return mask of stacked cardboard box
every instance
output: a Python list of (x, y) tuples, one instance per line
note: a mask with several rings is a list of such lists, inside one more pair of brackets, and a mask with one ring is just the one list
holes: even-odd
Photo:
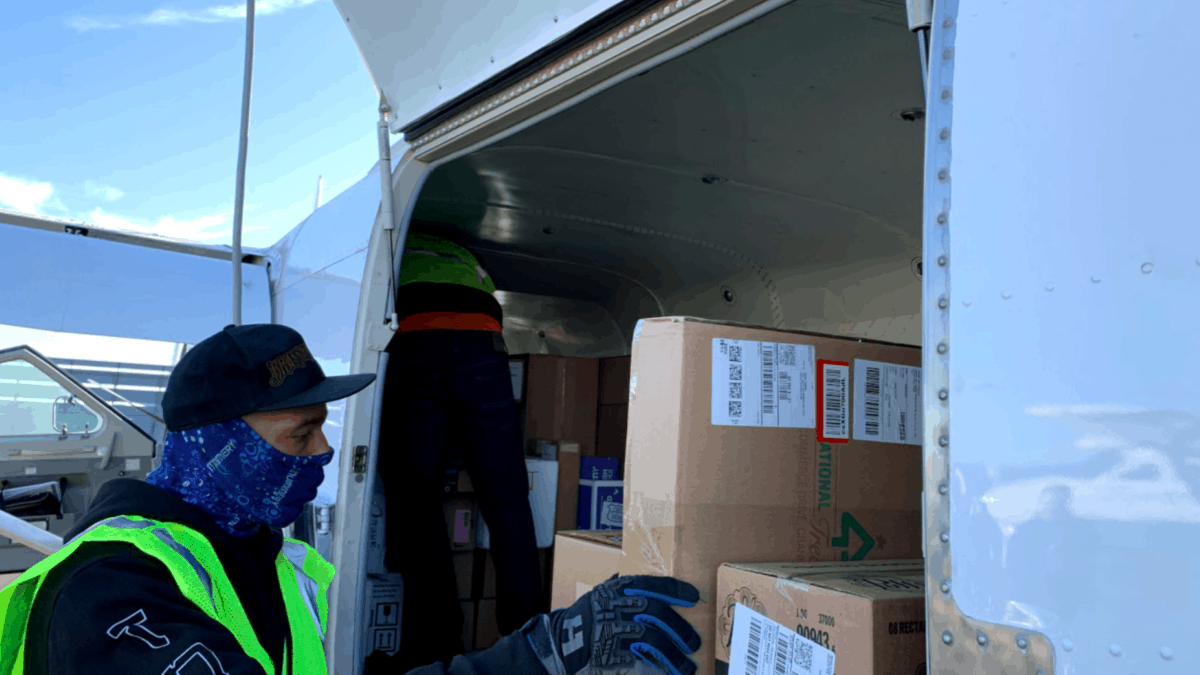
[(595, 449), (599, 364), (596, 359), (541, 355), (528, 355), (524, 415), (525, 437), (530, 440), (541, 439), (557, 442), (557, 459), (559, 466), (558, 505), (556, 509), (555, 531), (575, 528), (578, 481), (581, 457), (595, 455)]
[(642, 320), (634, 336), (631, 370), (624, 529), (618, 571), (623, 575), (648, 574), (674, 576), (697, 586), (702, 602), (680, 612), (699, 631), (704, 643), (695, 657), (699, 675), (712, 675), (715, 667), (718, 568), (724, 563), (908, 559), (921, 557), (920, 350), (915, 348), (677, 317)]
[[(496, 619), (496, 603), (497, 589), (495, 568), (491, 552), (481, 549), (476, 552), (475, 566), (481, 571), (477, 576), (477, 582), (474, 605), (475, 626), (474, 631), (474, 649), (485, 649), (494, 645), (501, 637)], [(549, 587), (549, 571), (551, 567), (551, 549), (541, 549), (539, 553), (539, 571), (541, 582), (540, 586), (543, 605), (547, 602)], [(548, 604), (543, 610), (548, 611)]]
[(600, 359), (599, 380), (599, 387), (596, 440), (595, 444), (597, 456), (615, 458), (619, 460), (618, 477), (624, 476), (621, 470), (625, 464), (631, 358), (627, 356)]
[(925, 672), (925, 605), (923, 560), (891, 561), (861, 561), (829, 563), (722, 564), (717, 575), (716, 672), (721, 675), (729, 671), (735, 605), (740, 604), (836, 653), (836, 672), (840, 675), (908, 675)]
[[(458, 591), (458, 599), (462, 605), (464, 614), (463, 643), (468, 650), (490, 648), (500, 637), (496, 620), (496, 576), (490, 550), (476, 545), (477, 539), (475, 534), (483, 520), (474, 513), (476, 509), (472, 486), (466, 472), (460, 472), (457, 482), (458, 489), (455, 495), (445, 501), (446, 520), (453, 551), (452, 555)], [(548, 571), (551, 567), (551, 552), (549, 548), (539, 550), (539, 572), (541, 580), (541, 591), (548, 608), (549, 580)], [(542, 499), (545, 504), (553, 505), (552, 498)], [(544, 526), (540, 537), (550, 530)]]
[(565, 531), (557, 533), (556, 540), (550, 602), (551, 609), (567, 607), (598, 584), (616, 575), (621, 552), (622, 533), (609, 530), (592, 531)]

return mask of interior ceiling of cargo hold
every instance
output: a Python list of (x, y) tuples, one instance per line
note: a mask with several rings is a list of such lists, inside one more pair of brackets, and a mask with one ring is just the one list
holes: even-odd
[[(499, 287), (519, 297), (532, 293), (604, 308), (619, 326), (626, 347), (636, 319), (656, 315), (685, 315), (920, 344), (923, 91), (916, 37), (908, 30), (903, 0), (789, 3), (705, 44), (602, 91), (571, 107), (436, 168), (420, 193), (413, 221), (447, 223), (466, 232)], [(438, 124), (419, 120), (422, 134)], [(411, 124), (405, 137), (419, 142)]]

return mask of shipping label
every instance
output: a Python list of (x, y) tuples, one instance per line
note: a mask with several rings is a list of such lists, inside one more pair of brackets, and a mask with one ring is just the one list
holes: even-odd
[(866, 360), (856, 359), (854, 363), (854, 400), (853, 423), (855, 440), (887, 442), (921, 446), (923, 441), (922, 373), (920, 368)]
[(849, 385), (850, 363), (822, 360), (818, 362), (819, 379), (817, 393), (817, 410), (819, 418), (817, 433), (818, 441), (828, 443), (849, 443), (850, 418), (849, 399)]
[(835, 655), (832, 651), (739, 603), (734, 609), (729, 675), (834, 675)]
[(782, 428), (816, 428), (815, 354), (812, 346), (714, 338), (712, 361), (712, 424), (720, 426), (771, 427)]
[(370, 601), (368, 605), (368, 628), (366, 636), (368, 651), (382, 651), (389, 654), (395, 654), (399, 646), (399, 628), (402, 597), (402, 582), (398, 574), (390, 574), (385, 577), (369, 577)]

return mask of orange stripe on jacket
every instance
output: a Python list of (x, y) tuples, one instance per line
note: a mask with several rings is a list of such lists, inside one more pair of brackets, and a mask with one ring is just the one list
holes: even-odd
[(397, 332), (409, 332), (423, 330), (474, 330), (502, 332), (502, 326), (491, 315), (479, 313), (438, 312), (427, 312), (406, 317), (399, 322), (399, 328)]

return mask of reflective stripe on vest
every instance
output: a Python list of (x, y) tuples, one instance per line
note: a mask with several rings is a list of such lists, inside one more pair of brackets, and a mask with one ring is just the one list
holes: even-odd
[[(410, 254), (430, 256), (455, 260), (459, 263), (468, 267), (472, 266), (470, 262), (458, 256), (424, 249), (406, 249), (403, 254), (407, 255)], [(479, 282), (481, 285), (489, 278), (488, 274), (480, 264), (475, 264), (474, 269)]]
[[(132, 544), (164, 564), (185, 596), (209, 616), (230, 630), (248, 656), (256, 660), (268, 675), (275, 675), (274, 664), (257, 639), (241, 604), (210, 543), (199, 533), (182, 525), (132, 517), (118, 516), (94, 524), (57, 552), (43, 560), (0, 591), (0, 675), (20, 675), (23, 671), (25, 633), (30, 610), (46, 574), (69, 557), (81, 544), (91, 541), (118, 541)], [(283, 547), (276, 559), (276, 567), (289, 624), (291, 649), (284, 645), (284, 674), (311, 675), (327, 673), (322, 642), (328, 613), (327, 595), (334, 568), (309, 546), (297, 540), (285, 539)]]

